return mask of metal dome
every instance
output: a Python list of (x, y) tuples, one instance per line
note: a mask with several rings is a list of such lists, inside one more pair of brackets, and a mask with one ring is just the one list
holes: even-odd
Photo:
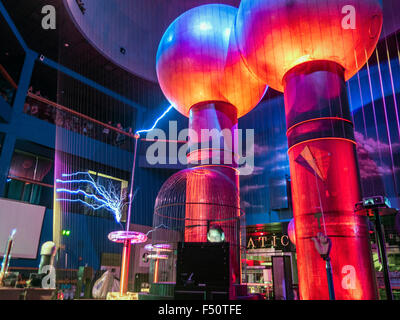
[[(242, 0), (240, 5), (236, 23), (236, 33), (239, 46), (244, 58), (250, 68), (257, 76), (271, 87), (283, 92), (284, 88), (283, 79), (288, 71), (299, 64), (310, 61), (326, 60), (336, 62), (344, 68), (346, 80), (352, 77), (365, 63), (372, 53), (380, 36), (382, 25), (382, 9), (380, 0), (333, 0), (325, 1), (303, 0), (280, 1), (272, 0)], [(354, 8), (356, 27), (351, 27), (344, 26), (346, 8)]]
[(236, 42), (236, 37), (234, 27), (237, 9), (231, 6), (219, 4), (210, 4), (194, 8), (179, 16), (166, 30), (160, 42), (157, 54), (157, 60), (156, 64), (159, 83), (165, 95), (178, 111), (189, 117), (189, 111), (192, 106), (207, 101), (221, 101), (229, 103), (235, 106), (237, 110), (238, 118), (246, 114), (256, 106), (266, 92), (266, 85), (250, 72), (243, 60)]

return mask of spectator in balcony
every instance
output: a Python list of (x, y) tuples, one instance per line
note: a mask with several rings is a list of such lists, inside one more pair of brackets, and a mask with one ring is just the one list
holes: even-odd
[(72, 131), (73, 129), (72, 122), (71, 124), (71, 119), (68, 117), (66, 117), (64, 121), (64, 127), (65, 129), (70, 130)]
[(63, 120), (62, 120), (64, 123), (64, 117), (65, 119), (64, 112), (60, 110), (59, 110), (56, 108), (52, 106), (51, 105), (52, 111), (51, 115), (52, 123), (56, 124), (57, 119), (57, 115), (60, 114), (60, 116), (61, 116)]
[[(121, 134), (123, 133), (117, 132), (115, 141), (115, 145), (119, 146), (123, 143), (125, 139), (125, 135)], [(118, 123), (117, 125), (117, 129), (122, 130), (120, 131), (124, 131), (123, 127), (122, 127), (121, 123)]]
[[(133, 140), (127, 137), (124, 138), (124, 144), (123, 142), (122, 148), (126, 150), (129, 150)], [(134, 135), (133, 131), (134, 130), (130, 127), (125, 130), (128, 134), (132, 136)]]
[(73, 131), (82, 133), (81, 130), (80, 125), (80, 121), (78, 117), (74, 116), (72, 118), (72, 129)]
[(81, 133), (86, 136), (88, 135), (88, 129), (87, 124), (85, 121), (82, 128), (82, 132)]
[(31, 107), (29, 103), (25, 102), (23, 112), (29, 114), (31, 110)]
[[(105, 143), (110, 143), (110, 129), (108, 127), (104, 127), (102, 131), (103, 137), (103, 141), (107, 142)], [(108, 121), (108, 125), (111, 126), (112, 126), (112, 122), (110, 121)]]
[(37, 104), (35, 104), (31, 106), (30, 114), (35, 117), (39, 117), (39, 108)]
[(42, 120), (52, 123), (52, 106), (48, 105), (47, 104), (44, 108), (43, 112), (41, 112), (39, 116)]
[(87, 128), (88, 136), (90, 136), (90, 137), (94, 138), (94, 126), (92, 122), (87, 122)]
[(56, 125), (60, 127), (64, 127), (65, 123), (64, 124), (65, 120), (64, 122), (65, 117), (63, 111), (57, 110), (55, 117), (55, 125)]

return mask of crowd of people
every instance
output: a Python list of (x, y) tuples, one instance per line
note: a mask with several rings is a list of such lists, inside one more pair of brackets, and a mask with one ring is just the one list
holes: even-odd
[[(123, 131), (133, 136), (133, 131), (131, 127), (123, 128), (122, 123), (112, 123), (112, 121), (108, 121), (108, 126), (101, 125), (68, 112), (57, 108), (49, 104), (44, 103), (28, 96), (24, 106), (24, 113), (28, 114), (71, 131), (81, 134), (100, 141), (126, 149), (131, 145), (131, 140), (128, 136), (110, 128), (109, 125), (121, 131)], [(36, 91), (34, 94), (38, 96), (42, 96), (40, 91)], [(31, 86), (29, 92), (33, 93), (33, 89)], [(48, 98), (44, 96), (44, 98), (48, 100)]]

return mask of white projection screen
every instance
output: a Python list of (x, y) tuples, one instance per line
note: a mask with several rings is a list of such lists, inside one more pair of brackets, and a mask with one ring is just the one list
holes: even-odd
[(5, 199), (0, 199), (0, 248), (1, 260), (4, 253), (10, 233), (15, 227), (16, 231), (12, 253), (11, 252), (12, 258), (20, 258), (35, 259), (37, 256), (39, 242), (45, 211), (45, 207), (22, 202)]

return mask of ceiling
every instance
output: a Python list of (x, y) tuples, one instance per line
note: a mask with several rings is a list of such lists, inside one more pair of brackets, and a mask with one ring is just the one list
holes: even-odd
[[(241, 0), (82, 0), (86, 9), (85, 14), (80, 11), (75, 0), (31, 0), (2, 0), (5, 6), (30, 48), (64, 64), (91, 78), (102, 69), (109, 76), (102, 76), (94, 80), (98, 81), (116, 91), (126, 95), (139, 102), (141, 97), (135, 97), (132, 92), (125, 93), (121, 91), (121, 82), (131, 82), (150, 87), (157, 84), (155, 66), (156, 54), (159, 42), (164, 32), (171, 22), (184, 12), (193, 7), (209, 3), (221, 3), (238, 6)], [(400, 29), (400, 0), (384, 0), (384, 21), (383, 36), (387, 36)], [(42, 30), (41, 25), (41, 8), (50, 3), (56, 7), (57, 17), (57, 30)], [(121, 48), (125, 48), (125, 53), (121, 53)], [(68, 49), (63, 45), (68, 42)]]
[[(80, 30), (99, 51), (120, 66), (141, 77), (157, 83), (156, 69), (155, 65), (157, 48), (163, 34), (172, 21), (187, 10), (200, 5), (212, 3), (220, 3), (239, 6), (240, 0), (144, 0), (83, 0), (85, 10), (84, 15), (77, 4), (76, 0), (63, 0), (69, 12)], [(125, 54), (121, 53), (121, 48), (125, 48)]]
[[(74, 23), (64, 5), (63, 0), (1, 0), (29, 48), (49, 58), (110, 89), (148, 108), (160, 105), (165, 99), (157, 83), (148, 81), (121, 67), (96, 49), (79, 30)], [(0, 15), (0, 32), (3, 41), (0, 51), (1, 56), (6, 52), (11, 52), (18, 48), (18, 53), (22, 52), (7, 25)], [(41, 26), (41, 21), (44, 16), (41, 12), (42, 8), (50, 3), (55, 6), (57, 15), (55, 30), (44, 30)], [(49, 85), (57, 83), (57, 79), (51, 78), (47, 79), (47, 74), (41, 78), (42, 82), (48, 81)]]
[[(100, 52), (120, 66), (141, 77), (150, 81), (157, 82), (155, 62), (158, 45), (163, 34), (172, 21), (188, 9), (201, 5), (211, 3), (222, 3), (239, 7), (240, 0), (134, 0), (83, 0), (85, 11), (84, 15), (79, 9), (76, 0), (63, 0), (75, 22), (81, 31)], [(400, 20), (396, 13), (400, 12), (400, 0), (384, 0), (385, 20), (383, 35), (389, 35), (398, 29)], [(125, 52), (121, 53), (120, 48), (124, 48)]]

